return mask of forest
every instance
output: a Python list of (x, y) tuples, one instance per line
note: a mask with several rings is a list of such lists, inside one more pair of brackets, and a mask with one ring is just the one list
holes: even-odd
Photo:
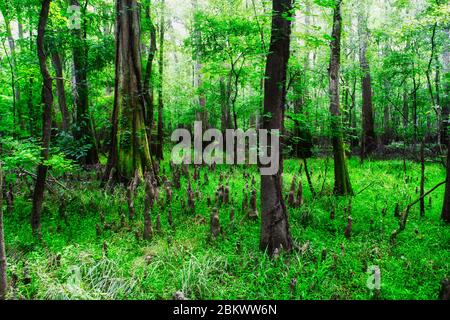
[(450, 300), (450, 72), (450, 3), (442, 0), (0, 0), (0, 300)]

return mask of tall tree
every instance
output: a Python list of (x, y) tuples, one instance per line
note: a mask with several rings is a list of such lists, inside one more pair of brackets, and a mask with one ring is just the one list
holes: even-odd
[[(34, 79), (32, 74), (30, 74), (28, 78), (28, 82), (26, 87), (27, 95), (27, 101), (29, 128), (29, 132), (31, 136), (35, 133), (35, 111), (33, 101), (33, 87)], [(33, 38), (33, 25), (32, 20), (31, 13), (30, 13), (28, 21), (29, 21), (29, 35), (28, 33), (29, 48), (30, 52), (32, 52), (34, 43)]]
[(4, 237), (3, 214), (2, 206), (3, 204), (3, 176), (2, 167), (0, 161), (0, 300), (4, 300), (6, 296), (7, 290), (7, 282), (6, 269), (7, 265), (5, 247)]
[(158, 121), (157, 130), (158, 142), (157, 146), (156, 155), (157, 159), (162, 160), (163, 158), (163, 137), (164, 133), (163, 120), (163, 110), (164, 106), (163, 93), (164, 67), (164, 47), (165, 25), (165, 0), (161, 0), (161, 10), (159, 40), (159, 71), (158, 94)]
[[(264, 112), (263, 129), (267, 129), (269, 132), (273, 129), (283, 131), (284, 123), (284, 110), (286, 102), (286, 80), (287, 68), (290, 52), (291, 21), (293, 16), (293, 8), (291, 0), (273, 0), (271, 35), (270, 47), (266, 63), (264, 90)], [(283, 162), (281, 148), (270, 152), (279, 152), (279, 169), (277, 173), (273, 175), (261, 175), (261, 202), (262, 212), (260, 248), (267, 251), (271, 255), (277, 250), (283, 249), (289, 251), (292, 249), (292, 241), (290, 233), (286, 206), (282, 194), (282, 182)]]
[[(198, 53), (194, 52), (193, 56), (194, 70), (194, 85), (198, 92), (198, 104), (199, 108), (196, 114), (196, 121), (202, 121), (202, 127), (204, 131), (208, 129), (208, 115), (206, 107), (206, 99), (204, 93), (200, 91), (202, 84), (202, 77), (201, 72), (202, 64), (199, 57)], [(195, 40), (201, 38), (201, 32), (194, 22), (193, 30)], [(198, 11), (198, 0), (192, 0), (192, 5), (194, 13), (194, 20), (195, 22), (195, 16)], [(200, 43), (202, 41), (196, 40)]]
[[(88, 70), (88, 47), (86, 41), (87, 32), (86, 9), (87, 11), (88, 0), (86, 0), (85, 5), (81, 8), (83, 20), (82, 18), (81, 28), (72, 30), (76, 40), (73, 49), (73, 57), (74, 73), (76, 94), (75, 98), (76, 110), (76, 126), (74, 135), (77, 140), (81, 140), (85, 143), (91, 145), (84, 159), (84, 164), (94, 164), (98, 163), (98, 156), (96, 142), (93, 135), (89, 110)], [(80, 7), (80, 5), (78, 0), (70, 0), (71, 5)]]
[[(443, 54), (443, 77), (445, 82), (443, 86), (444, 92), (442, 109), (441, 134), (441, 144), (448, 144), (449, 135), (449, 131), (448, 129), (449, 125), (450, 103), (450, 82), (446, 76), (446, 75), (450, 74), (450, 46), (449, 41), (446, 41)], [(450, 27), (446, 27), (445, 33), (447, 40), (450, 36)]]
[(362, 73), (362, 128), (361, 155), (363, 159), (365, 157), (376, 149), (376, 140), (374, 126), (374, 115), (372, 101), (372, 88), (370, 70), (369, 64), (367, 60), (368, 33), (366, 12), (365, 8), (366, 6), (363, 2), (360, 6), (360, 11), (358, 17), (359, 51), (360, 55), (359, 56), (360, 66)]
[(340, 108), (339, 81), (340, 79), (341, 36), (342, 25), (341, 6), (342, 0), (336, 0), (335, 5), (333, 19), (332, 39), (331, 44), (331, 55), (329, 69), (329, 88), (330, 102), (331, 124), (331, 128), (334, 162), (334, 173), (335, 181), (334, 192), (338, 195), (349, 195), (353, 194), (349, 176), (347, 163), (345, 153), (343, 137), (342, 118)]
[(144, 111), (146, 106), (143, 90), (141, 69), (140, 8), (136, 0), (116, 0), (116, 35), (115, 84), (114, 103), (112, 121), (111, 144), (107, 167), (105, 173), (104, 180), (112, 177), (115, 181), (128, 182), (135, 176), (136, 171), (142, 176), (145, 171), (151, 169), (151, 162), (150, 151), (146, 132)]
[(48, 158), (51, 133), (51, 126), (52, 116), (51, 111), (53, 102), (52, 79), (49, 73), (46, 62), (47, 58), (45, 50), (44, 41), (46, 27), (49, 13), (49, 9), (51, 0), (42, 0), (42, 5), (39, 17), (38, 33), (37, 38), (37, 50), (39, 61), (40, 71), (42, 75), (43, 81), (42, 93), (43, 109), (41, 161), (37, 168), (37, 174), (33, 197), (33, 201), (31, 217), (32, 230), (35, 235), (40, 235), (42, 202), (44, 198), (45, 184), (48, 167), (45, 162)]

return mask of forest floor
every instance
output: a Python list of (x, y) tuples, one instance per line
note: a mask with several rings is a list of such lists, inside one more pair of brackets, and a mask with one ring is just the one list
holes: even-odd
[[(135, 201), (136, 217), (130, 222), (124, 188), (110, 192), (100, 189), (96, 180), (64, 181), (72, 191), (58, 196), (48, 192), (44, 205), (42, 227), (43, 242), (33, 239), (29, 220), (31, 201), (25, 187), (16, 194), (13, 213), (5, 213), (6, 248), (8, 259), (8, 277), (14, 281), (14, 298), (31, 299), (171, 299), (175, 291), (182, 291), (188, 299), (371, 299), (376, 296), (381, 299), (437, 299), (441, 280), (450, 275), (450, 229), (440, 221), (444, 186), (440, 187), (426, 199), (425, 216), (420, 219), (418, 203), (411, 211), (406, 228), (392, 244), (389, 236), (399, 225), (394, 213), (397, 202), (401, 210), (418, 197), (420, 164), (407, 162), (405, 175), (402, 160), (360, 162), (356, 158), (349, 160), (349, 169), (355, 195), (348, 210), (349, 198), (332, 196), (333, 180), (333, 160), (309, 159), (313, 186), (321, 195), (313, 199), (303, 171), (304, 204), (298, 208), (289, 208), (290, 229), (296, 246), (292, 253), (272, 259), (259, 250), (260, 221), (242, 220), (245, 215), (241, 209), (245, 183), (242, 166), (231, 171), (229, 166), (218, 166), (213, 173), (205, 167), (201, 168), (200, 195), (194, 214), (181, 210), (180, 198), (186, 200), (186, 177), (181, 177), (181, 190), (175, 190), (172, 202), (174, 229), (169, 228), (167, 218), (168, 207), (162, 200), (152, 212), (154, 228), (156, 213), (161, 212), (161, 230), (149, 241), (142, 241), (144, 189), (140, 187)], [(212, 241), (209, 237), (211, 208), (207, 204), (207, 197), (214, 199), (222, 171), (229, 182), (236, 215), (235, 224), (230, 224), (229, 206), (223, 204), (219, 211), (224, 236)], [(441, 164), (426, 164), (426, 191), (445, 179), (445, 171)], [(376, 295), (367, 286), (369, 266), (378, 266), (381, 272), (381, 291)], [(300, 160), (285, 160), (284, 186), (287, 194), (293, 177), (299, 170)], [(349, 210), (353, 219), (352, 237), (348, 239), (344, 236)], [(259, 202), (259, 179), (255, 166), (244, 169), (255, 176), (258, 206)], [(169, 172), (168, 163), (163, 163), (162, 172)], [(335, 220), (330, 220), (330, 212), (335, 210)], [(203, 184), (206, 171), (210, 182)], [(294, 277), (297, 281), (295, 287), (289, 284)], [(199, 182), (193, 182), (194, 191)], [(162, 199), (166, 192), (160, 191)], [(65, 206), (59, 198), (64, 197)]]

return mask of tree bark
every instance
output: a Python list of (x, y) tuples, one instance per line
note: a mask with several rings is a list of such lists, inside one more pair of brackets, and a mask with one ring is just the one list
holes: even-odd
[[(33, 95), (33, 86), (34, 80), (32, 75), (30, 75), (28, 79), (27, 90), (27, 100), (29, 128), (30, 136), (33, 136), (35, 132), (35, 116), (34, 112)], [(30, 52), (34, 50), (33, 49), (32, 19), (30, 14), (29, 21), (29, 48)]]
[[(284, 122), (284, 108), (286, 97), (286, 80), (287, 68), (290, 52), (291, 19), (293, 16), (293, 8), (291, 0), (273, 0), (272, 22), (270, 47), (266, 63), (264, 99), (264, 114), (269, 116), (265, 116), (263, 122), (263, 129), (267, 129), (269, 132), (273, 129), (277, 129), (283, 132)], [(280, 150), (271, 150), (271, 152), (279, 152), (279, 171), (274, 175), (261, 175), (261, 198), (262, 214), (260, 248), (267, 251), (271, 256), (277, 251), (283, 249), (289, 252), (292, 248), (292, 241), (290, 233), (286, 206), (283, 199), (282, 190), (282, 182), (283, 162), (280, 142)]]
[(412, 80), (413, 80), (412, 105), (412, 110), (413, 130), (413, 149), (415, 153), (417, 141), (418, 135), (418, 123), (417, 102), (417, 92), (420, 86), (419, 85), (416, 80), (416, 76), (414, 74)]
[[(83, 142), (91, 145), (91, 146), (83, 160), (86, 165), (97, 164), (99, 160), (98, 157), (96, 142), (93, 135), (89, 112), (89, 102), (88, 97), (89, 95), (87, 73), (88, 69), (87, 61), (88, 57), (86, 38), (86, 23), (83, 16), (83, 20), (81, 24), (81, 29), (74, 29), (73, 32), (76, 42), (73, 48), (73, 55), (74, 73), (76, 92), (75, 102), (76, 106), (76, 127), (74, 136), (78, 140), (83, 140)], [(71, 5), (79, 6), (79, 0), (70, 0)], [(80, 10), (85, 14), (87, 3), (86, 1), (85, 7)]]
[[(450, 45), (448, 41), (446, 41), (443, 56), (443, 78), (444, 83), (443, 88), (444, 90), (442, 107), (441, 136), (441, 144), (448, 144), (449, 137), (448, 130), (449, 123), (450, 105), (450, 93), (449, 95), (450, 87), (450, 82), (446, 77), (450, 71), (450, 51), (449, 49)], [(448, 39), (450, 36), (450, 29), (448, 26), (445, 30), (445, 33)]]
[(444, 194), (443, 206), (441, 216), (445, 223), (450, 224), (450, 139), (448, 139), (447, 146), (448, 150), (447, 151), (447, 155), (446, 174), (445, 195)]
[(220, 98), (221, 106), (221, 130), (223, 134), (225, 134), (225, 130), (229, 128), (229, 121), (230, 123), (229, 116), (229, 111), (228, 113), (229, 108), (229, 104), (226, 87), (225, 81), (223, 77), (221, 77), (219, 82), (220, 88), (220, 94), (221, 100)]
[(408, 98), (408, 94), (406, 86), (406, 84), (403, 90), (403, 126), (404, 130), (406, 130), (409, 122), (409, 111)]
[[(440, 72), (439, 59), (437, 55), (435, 57), (436, 69), (435, 76), (435, 80), (436, 100), (436, 106), (439, 107), (441, 106), (440, 89)], [(438, 130), (437, 135), (437, 141), (438, 145), (442, 145), (441, 137), (442, 139), (442, 131), (441, 133), (442, 128), (441, 121), (442, 114), (438, 111), (437, 116), (438, 121), (437, 126)]]
[(384, 92), (385, 98), (385, 102), (383, 113), (383, 130), (382, 141), (383, 145), (388, 145), (391, 141), (392, 137), (392, 133), (390, 109), (390, 105), (388, 101), (390, 89), (390, 84), (386, 78), (383, 82)]
[(424, 146), (425, 142), (423, 138), (420, 149), (420, 153), (421, 169), (420, 188), (420, 194), (421, 198), (420, 203), (420, 216), (424, 218), (425, 212), (425, 201), (423, 195), (424, 197), (425, 171), (425, 165)]
[(59, 106), (62, 117), (62, 129), (67, 132), (69, 128), (70, 124), (70, 115), (67, 107), (65, 91), (64, 87), (63, 70), (60, 56), (58, 52), (52, 53), (52, 62), (55, 70), (56, 76), (56, 88)]
[[(204, 93), (200, 91), (202, 84), (202, 77), (201, 72), (202, 64), (198, 55), (194, 53), (193, 57), (194, 65), (194, 86), (198, 91), (198, 101), (199, 109), (196, 115), (197, 121), (202, 121), (202, 126), (203, 132), (209, 128), (208, 119), (208, 113), (206, 107), (206, 99)], [(193, 35), (200, 44), (201, 33), (194, 23)], [(195, 15), (198, 10), (198, 0), (192, 0), (192, 6)]]
[(158, 140), (156, 156), (158, 160), (163, 160), (163, 128), (163, 110), (164, 106), (163, 95), (163, 90), (164, 68), (164, 46), (165, 24), (165, 15), (164, 11), (165, 1), (163, 0), (161, 2), (161, 19), (160, 23), (159, 56), (159, 72), (158, 95), (158, 123), (157, 130)]
[(5, 248), (4, 234), (3, 215), (2, 204), (3, 206), (3, 176), (2, 167), (0, 161), (0, 300), (4, 300), (6, 298), (7, 288), (7, 277), (6, 272), (7, 264)]
[(47, 59), (44, 46), (44, 38), (48, 17), (50, 4), (51, 0), (42, 0), (42, 5), (39, 20), (37, 43), (37, 50), (39, 61), (40, 70), (43, 78), (42, 98), (43, 102), (43, 113), (42, 136), (41, 162), (37, 168), (37, 176), (34, 191), (31, 218), (31, 222), (33, 233), (38, 236), (40, 235), (41, 223), (41, 213), (43, 198), (44, 200), (45, 183), (48, 167), (43, 163), (48, 159), (51, 130), (51, 110), (53, 102), (52, 79), (47, 68), (46, 59)]
[(153, 63), (157, 48), (156, 43), (156, 29), (153, 23), (151, 15), (151, 1), (149, 0), (148, 3), (147, 14), (147, 18), (150, 23), (150, 46), (148, 54), (147, 64), (144, 77), (143, 85), (144, 91), (144, 95), (146, 102), (145, 119), (147, 130), (147, 136), (149, 145), (151, 144), (153, 123), (154, 119), (154, 103), (153, 78)]
[(329, 88), (330, 102), (331, 124), (332, 139), (334, 162), (334, 172), (335, 182), (334, 191), (336, 195), (352, 195), (353, 193), (350, 181), (344, 147), (343, 137), (342, 120), (340, 105), (339, 84), (341, 47), (340, 43), (341, 39), (342, 22), (341, 9), (341, 0), (336, 0), (335, 5), (333, 21), (333, 25), (331, 47), (331, 55), (329, 69)]
[(141, 68), (140, 21), (140, 13), (139, 6), (136, 0), (116, 0), (116, 33), (115, 86), (114, 103), (112, 119), (112, 129), (111, 144), (108, 162), (103, 181), (107, 181), (111, 174), (114, 181), (127, 183), (134, 177), (137, 172), (141, 178), (146, 170), (152, 170), (150, 152), (145, 124), (145, 114), (146, 104), (143, 91)]
[(370, 70), (366, 55), (368, 38), (367, 21), (367, 17), (365, 17), (363, 12), (360, 12), (358, 16), (358, 28), (360, 47), (360, 66), (362, 73), (362, 123), (363, 135), (361, 156), (365, 157), (376, 149), (376, 140), (374, 128), (374, 118), (372, 102), (372, 91)]

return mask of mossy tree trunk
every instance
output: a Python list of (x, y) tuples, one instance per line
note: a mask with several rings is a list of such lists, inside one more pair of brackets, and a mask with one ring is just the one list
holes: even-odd
[(153, 126), (154, 116), (154, 104), (153, 67), (153, 63), (156, 53), (157, 48), (156, 43), (156, 31), (151, 14), (151, 0), (149, 0), (147, 4), (146, 16), (150, 25), (150, 44), (145, 72), (144, 77), (143, 87), (144, 91), (144, 97), (146, 101), (145, 118), (146, 116), (145, 123), (146, 121), (148, 143), (151, 144), (151, 134)]
[(140, 17), (140, 8), (136, 0), (116, 0), (116, 55), (115, 66), (116, 70), (114, 104), (112, 122), (112, 142), (107, 167), (104, 178), (107, 179), (111, 176), (116, 182), (128, 182), (134, 177), (136, 170), (142, 178), (144, 172), (151, 169), (151, 159), (145, 123), (145, 114), (146, 104), (143, 92), (141, 68)]
[[(284, 119), (284, 106), (286, 102), (286, 80), (287, 68), (290, 52), (291, 19), (293, 15), (293, 8), (291, 0), (273, 0), (271, 38), (269, 52), (266, 63), (266, 68), (264, 88), (264, 114), (269, 116), (264, 117), (263, 124), (263, 129), (269, 130), (275, 129), (283, 131)], [(282, 182), (283, 162), (280, 142), (280, 150), (271, 150), (271, 152), (278, 152), (280, 157), (279, 169), (277, 173), (273, 175), (261, 175), (261, 201), (262, 213), (260, 246), (261, 250), (267, 250), (270, 255), (281, 249), (288, 251), (292, 250), (292, 241), (290, 233), (286, 206), (284, 202), (282, 191)]]
[(349, 195), (353, 194), (349, 176), (345, 153), (343, 137), (342, 118), (340, 110), (339, 82), (340, 66), (340, 56), (341, 26), (342, 22), (341, 9), (341, 0), (337, 0), (335, 4), (332, 35), (331, 50), (331, 56), (329, 70), (329, 87), (330, 101), (331, 123), (331, 128), (334, 162), (334, 170), (335, 182), (334, 191), (336, 195)]

